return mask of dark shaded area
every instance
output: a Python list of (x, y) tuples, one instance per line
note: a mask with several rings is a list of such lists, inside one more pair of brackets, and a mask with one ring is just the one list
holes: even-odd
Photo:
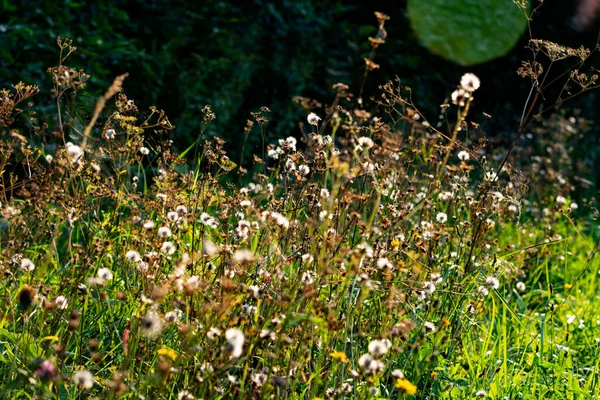
[[(382, 67), (370, 74), (365, 91), (366, 95), (377, 95), (377, 86), (397, 75), (413, 90), (413, 101), (434, 120), (439, 106), (454, 88), (465, 71), (472, 71), (481, 77), (482, 87), (477, 93), (475, 111), (494, 115), (486, 129), (493, 138), (507, 138), (517, 125), (530, 84), (515, 73), (522, 60), (530, 59), (526, 33), (510, 54), (486, 64), (465, 68), (435, 56), (420, 45), (411, 29), (406, 14), (406, 1), (330, 1), (302, 0), (196, 1), (121, 0), (89, 2), (70, 0), (58, 2), (48, 0), (16, 1), (4, 0), (0, 12), (0, 85), (7, 86), (20, 80), (38, 84), (48, 95), (51, 82), (45, 71), (59, 60), (54, 37), (70, 35), (79, 49), (67, 62), (69, 66), (84, 68), (92, 76), (86, 93), (79, 95), (80, 105), (68, 111), (75, 116), (87, 117), (97, 96), (110, 85), (113, 77), (124, 72), (130, 72), (124, 91), (142, 108), (152, 105), (164, 109), (178, 128), (174, 133), (175, 144), (183, 149), (198, 136), (203, 105), (211, 104), (218, 118), (208, 131), (227, 140), (234, 157), (239, 154), (246, 119), (261, 106), (268, 106), (272, 111), (266, 140), (298, 133), (297, 123), (305, 118), (305, 111), (291, 101), (293, 96), (307, 96), (326, 103), (333, 98), (332, 84), (346, 82), (355, 93), (361, 84), (365, 58), (371, 49), (366, 38), (376, 32), (376, 20), (372, 12), (378, 10), (392, 16), (386, 25), (388, 40), (378, 51), (376, 61)], [(582, 35), (568, 26), (576, 2), (547, 0), (537, 13), (532, 24), (532, 36), (571, 46), (596, 46), (597, 27)], [(591, 92), (569, 103), (591, 117), (597, 94)], [(248, 151), (257, 151), (261, 141), (256, 131), (249, 139)], [(552, 105), (561, 86), (558, 80), (554, 91), (547, 92), (545, 103)], [(52, 109), (51, 97), (38, 95), (34, 101)], [(567, 65), (554, 67), (558, 76)]]

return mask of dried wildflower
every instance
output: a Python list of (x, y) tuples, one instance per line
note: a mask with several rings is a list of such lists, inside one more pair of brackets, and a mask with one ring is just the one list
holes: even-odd
[(20, 262), (20, 268), (25, 271), (32, 271), (35, 269), (35, 265), (30, 259), (26, 258), (22, 258)]
[(270, 149), (269, 151), (268, 149), (267, 156), (269, 157), (276, 160), (280, 158), (279, 157), (280, 153), (276, 150), (274, 149)]
[(472, 93), (473, 92), (477, 90), (480, 86), (480, 81), (478, 77), (472, 73), (466, 73), (461, 77), (460, 84), (461, 88), (468, 92)]
[(322, 119), (316, 114), (311, 112), (308, 116), (307, 118), (307, 122), (311, 125), (318, 126), (318, 122)]
[(551, 61), (556, 61), (572, 57), (576, 57), (583, 61), (587, 59), (590, 54), (590, 50), (583, 47), (576, 49), (560, 45), (556, 43), (545, 40), (533, 39), (530, 42), (530, 47), (535, 51), (540, 51), (546, 55)]
[(203, 255), (207, 256), (208, 257), (213, 257), (217, 252), (217, 248), (214, 243), (209, 240), (204, 240), (203, 243), (202, 249)]
[(261, 216), (262, 221), (270, 220), (274, 221), (280, 226), (285, 229), (289, 228), (289, 220), (286, 218), (281, 214), (277, 212), (269, 211), (264, 211)]
[(75, 145), (71, 142), (67, 142), (66, 145), (66, 150), (72, 164), (76, 164), (77, 163), (81, 160), (84, 155), (84, 151), (82, 150), (80, 146)]
[(381, 361), (374, 358), (368, 353), (365, 353), (359, 358), (358, 363), (361, 368), (366, 375), (373, 375), (381, 373), (385, 368), (385, 364)]
[(310, 173), (310, 169), (308, 166), (308, 165), (303, 164), (299, 166), (298, 167), (298, 172), (301, 174), (306, 176), (307, 175)]
[(357, 140), (358, 145), (362, 147), (362, 148), (371, 149), (374, 145), (374, 143), (372, 139), (368, 137), (359, 137)]
[(180, 320), (183, 316), (183, 312), (179, 309), (175, 309), (175, 310), (167, 312), (165, 315), (165, 320), (168, 322), (176, 322)]
[(380, 67), (380, 66), (381, 65), (377, 64), (370, 59), (368, 58), (364, 58), (364, 59), (366, 66), (367, 71), (370, 71), (381, 68)]
[(164, 326), (164, 321), (160, 317), (156, 311), (150, 311), (142, 318), (140, 328), (141, 333), (146, 337), (151, 339), (155, 339), (160, 336), (163, 330)]
[(153, 229), (155, 226), (155, 225), (154, 221), (148, 220), (144, 222), (142, 226), (144, 229), (149, 230)]
[(380, 268), (392, 268), (393, 266), (393, 265), (387, 258), (383, 257), (382, 257), (377, 260), (377, 267)]
[(260, 296), (260, 288), (256, 285), (249, 285), (247, 289), (250, 296), (256, 299), (258, 299)]
[(464, 161), (468, 161), (470, 158), (470, 156), (468, 152), (463, 150), (459, 152), (458, 155), (459, 160)]
[(184, 282), (178, 279), (178, 290), (182, 291), (187, 295), (192, 295), (199, 290), (201, 281), (199, 277), (195, 275), (194, 275), (190, 277)]
[(377, 11), (374, 13), (377, 19), (380, 24), (386, 22), (384, 21), (390, 20), (390, 17), (382, 12)]
[(170, 228), (166, 226), (163, 226), (159, 228), (157, 232), (159, 237), (163, 238), (167, 238), (171, 236), (172, 234), (172, 232)]
[(200, 220), (203, 225), (208, 226), (214, 229), (218, 228), (218, 221), (214, 218), (212, 217), (208, 214), (204, 212), (205, 213), (201, 213)]
[(402, 370), (398, 369), (396, 369), (392, 371), (391, 376), (397, 379), (404, 379), (405, 377), (405, 376)]
[(170, 241), (166, 241), (162, 244), (161, 248), (161, 252), (166, 253), (164, 254), (170, 255), (174, 254), (176, 250), (176, 246)]
[(55, 298), (54, 303), (59, 309), (64, 310), (68, 307), (68, 301), (65, 296), (60, 295)]
[(85, 369), (75, 373), (72, 379), (75, 384), (81, 389), (88, 389), (88, 390), (92, 388), (95, 382), (92, 374), (89, 370)]
[(436, 289), (436, 285), (432, 282), (430, 281), (426, 281), (425, 283), (424, 281), (423, 287), (424, 291), (428, 293), (428, 294), (432, 294), (434, 293)]
[(366, 353), (362, 355), (361, 356), (358, 360), (358, 364), (361, 368), (366, 369), (373, 360), (373, 358), (370, 354)]
[(213, 327), (211, 327), (207, 333), (207, 338), (210, 340), (216, 340), (217, 338), (221, 336), (222, 332), (220, 329)]
[(491, 182), (495, 182), (498, 180), (498, 176), (496, 172), (492, 171), (488, 171), (485, 175), (485, 180)]
[(195, 398), (192, 393), (186, 390), (182, 390), (184, 391), (179, 392), (177, 398), (179, 400), (195, 400)]
[(285, 166), (286, 170), (291, 171), (292, 171), (296, 170), (296, 166), (294, 162), (291, 158), (288, 158), (286, 161)]
[(280, 139), (278, 142), (280, 147), (278, 148), (281, 153), (285, 151), (296, 151), (297, 139), (291, 136), (285, 139), (286, 140)]
[(245, 338), (244, 333), (240, 330), (235, 328), (231, 328), (226, 331), (225, 336), (227, 340), (227, 349), (230, 353), (232, 358), (238, 358), (242, 355)]
[(428, 321), (424, 323), (424, 327), (427, 332), (435, 332), (436, 330), (435, 324), (431, 322)]
[(125, 256), (128, 262), (137, 262), (141, 261), (141, 258), (140, 253), (134, 250), (129, 250), (126, 254)]
[(315, 280), (317, 275), (316, 274), (314, 271), (309, 270), (304, 272), (303, 273), (301, 277), (301, 282), (306, 285), (308, 285), (312, 284)]
[(369, 343), (368, 348), (369, 353), (373, 356), (373, 357), (378, 358), (387, 353), (391, 346), (391, 342), (389, 340), (385, 339), (383, 340), (373, 340)]
[(459, 88), (452, 92), (451, 96), (451, 100), (453, 104), (461, 106), (465, 106), (465, 100), (469, 99), (471, 97), (470, 93), (462, 88)]
[(248, 249), (240, 249), (234, 253), (233, 258), (236, 263), (243, 264), (249, 264), (253, 262), (255, 260), (254, 255), (252, 251)]
[(446, 223), (448, 218), (446, 213), (441, 212), (436, 215), (436, 221), (439, 223), (444, 224)]
[(486, 279), (486, 286), (490, 288), (495, 290), (499, 288), (499, 280), (496, 278), (492, 276), (488, 276)]
[(116, 133), (114, 129), (110, 128), (109, 130), (108, 128), (104, 134), (104, 136), (107, 140), (111, 140), (115, 138), (116, 137)]
[(113, 279), (113, 274), (111, 270), (107, 268), (100, 268), (98, 271), (98, 277), (103, 280), (105, 281), (109, 281)]
[(251, 380), (257, 387), (261, 387), (266, 383), (268, 376), (265, 372), (261, 371), (257, 372), (255, 372), (251, 374)]

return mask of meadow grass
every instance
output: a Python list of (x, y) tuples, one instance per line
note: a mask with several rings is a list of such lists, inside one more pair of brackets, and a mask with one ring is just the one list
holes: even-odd
[[(467, 73), (440, 112), (440, 124), (431, 123), (413, 106), (409, 91), (392, 81), (381, 87), (380, 117), (364, 109), (343, 84), (334, 85), (335, 99), (330, 107), (309, 113), (300, 135), (265, 144), (263, 152), (242, 168), (227, 157), (222, 140), (202, 134), (216, 116), (207, 105), (198, 118), (201, 133), (193, 146), (176, 155), (167, 135), (172, 127), (163, 111), (153, 108), (144, 114), (121, 91), (122, 75), (100, 100), (89, 122), (57, 119), (57, 130), (34, 129), (30, 138), (10, 129), (16, 105), (38, 92), (34, 86), (19, 85), (3, 92), (2, 121), (7, 130), (0, 144), (2, 198), (0, 226), (0, 294), (3, 305), (0, 317), (0, 398), (141, 398), (154, 399), (235, 398), (349, 398), (490, 399), (596, 398), (600, 312), (597, 290), (599, 239), (591, 202), (579, 205), (570, 198), (573, 191), (565, 158), (525, 152), (517, 145), (530, 121), (525, 111), (514, 145), (507, 150), (487, 145), (480, 125), (466, 120), (480, 80)], [(61, 41), (60, 66), (51, 69), (59, 115), (67, 92), (81, 90), (86, 76), (63, 65), (64, 57), (72, 52), (69, 41)], [(558, 135), (576, 135), (577, 118), (571, 116), (552, 126), (538, 141), (559, 150)], [(247, 124), (246, 135), (263, 134), (268, 127), (269, 109), (263, 106)], [(374, 51), (366, 63), (365, 77), (372, 66)], [(529, 69), (531, 79), (541, 78)]]

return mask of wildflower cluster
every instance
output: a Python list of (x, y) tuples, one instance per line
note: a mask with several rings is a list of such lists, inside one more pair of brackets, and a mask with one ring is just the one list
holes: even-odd
[[(91, 122), (83, 140), (63, 141), (44, 148), (20, 147), (29, 179), (6, 186), (0, 206), (0, 288), (7, 306), (0, 315), (5, 346), (0, 374), (30, 396), (175, 397), (182, 399), (221, 397), (293, 397), (299, 395), (364, 398), (435, 394), (446, 398), (516, 392), (494, 372), (527, 359), (532, 370), (561, 354), (577, 357), (557, 331), (548, 340), (544, 326), (550, 322), (568, 334), (585, 336), (592, 316), (581, 316), (586, 307), (569, 302), (575, 276), (561, 271), (565, 289), (556, 293), (548, 272), (557, 259), (566, 264), (572, 256), (552, 246), (565, 241), (564, 224), (578, 208), (565, 176), (551, 167), (567, 162), (545, 156), (522, 174), (543, 172), (555, 184), (530, 201), (524, 176), (496, 150), (487, 146), (476, 124), (467, 122), (474, 93), (482, 83), (468, 72), (440, 111), (439, 123), (432, 124), (418, 111), (398, 82), (387, 82), (376, 100), (389, 119), (364, 110), (361, 97), (350, 96), (347, 85), (336, 84), (334, 105), (306, 113), (310, 131), (301, 141), (292, 136), (272, 142), (241, 185), (232, 185), (229, 173), (239, 167), (228, 158), (220, 138), (198, 139), (198, 163), (190, 169), (173, 151), (167, 132), (173, 128), (163, 112), (151, 107), (147, 117), (121, 91), (121, 76), (99, 101), (94, 118), (103, 114), (103, 104), (114, 101), (118, 111), (108, 113), (101, 127)], [(378, 12), (379, 34), (370, 40), (374, 49), (384, 42), (386, 16)], [(6, 165), (15, 142), (1, 143), (0, 166)], [(584, 386), (594, 383), (593, 371), (576, 371)], [(209, 106), (204, 108), (203, 128), (216, 118)], [(264, 127), (269, 109), (263, 108), (254, 118)], [(539, 219), (544, 226), (536, 230), (524, 222), (528, 218)], [(523, 335), (519, 328), (533, 325), (532, 335)], [(562, 372), (547, 377), (563, 385)], [(587, 352), (578, 356), (584, 365), (593, 357)], [(476, 353), (481, 355), (477, 368), (470, 368)], [(509, 302), (519, 307), (497, 311)], [(448, 119), (448, 110), (456, 111), (456, 120)], [(593, 287), (592, 277), (580, 290)], [(509, 336), (517, 345), (505, 348)], [(147, 134), (150, 127), (162, 135)]]

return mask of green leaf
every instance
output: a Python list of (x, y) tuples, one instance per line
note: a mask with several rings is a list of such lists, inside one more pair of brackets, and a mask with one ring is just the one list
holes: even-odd
[(526, 13), (522, 10), (511, 0), (408, 0), (408, 12), (412, 27), (423, 44), (431, 51), (443, 57), (462, 65), (471, 65), (485, 62), (504, 55), (515, 45), (527, 26), (527, 20)]

